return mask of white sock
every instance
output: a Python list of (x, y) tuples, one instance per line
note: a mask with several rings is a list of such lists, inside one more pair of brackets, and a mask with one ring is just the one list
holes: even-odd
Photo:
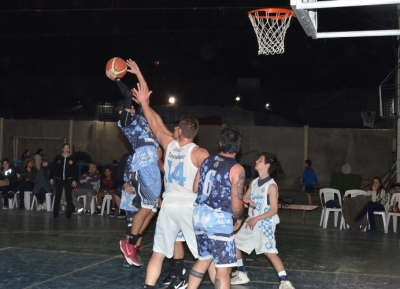
[(285, 269), (284, 271), (278, 272), (278, 275), (281, 280), (285, 279), (283, 278), (286, 277), (286, 274), (287, 276)]

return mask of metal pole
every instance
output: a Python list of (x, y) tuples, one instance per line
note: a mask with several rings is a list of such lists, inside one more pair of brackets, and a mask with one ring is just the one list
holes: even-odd
[(69, 120), (69, 137), (68, 141), (70, 145), (71, 151), (72, 153), (73, 145), (73, 130), (74, 120)]
[(304, 128), (304, 157), (302, 165), (302, 170), (304, 167), (303, 168), (304, 161), (308, 159), (308, 141), (309, 129), (309, 125), (305, 125)]

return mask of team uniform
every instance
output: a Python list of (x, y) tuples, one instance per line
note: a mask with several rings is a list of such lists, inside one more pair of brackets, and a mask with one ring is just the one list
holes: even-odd
[(235, 242), (233, 232), (233, 223), (231, 203), (231, 189), (232, 185), (229, 178), (231, 168), (237, 163), (234, 159), (223, 156), (219, 154), (215, 154), (205, 159), (200, 169), (200, 176), (198, 190), (198, 196), (196, 200), (196, 207), (193, 214), (193, 226), (195, 231), (200, 260), (213, 259), (216, 267), (233, 267), (237, 265), (235, 246)]
[(165, 191), (163, 195), (163, 201), (157, 221), (154, 239), (153, 251), (164, 254), (167, 258), (172, 258), (174, 251), (174, 242), (182, 237), (179, 233), (183, 233), (184, 237), (189, 248), (195, 258), (198, 256), (197, 250), (197, 246), (192, 223), (192, 218), (194, 207), (194, 202), (197, 196), (193, 191), (193, 184), (198, 168), (191, 162), (191, 152), (197, 145), (193, 143), (180, 147), (178, 141), (174, 140), (169, 143), (165, 155), (164, 169), (165, 173), (164, 177)]
[[(277, 254), (279, 252), (276, 248), (275, 231), (276, 226), (280, 221), (277, 214), (269, 218), (263, 219), (257, 223), (253, 230), (248, 227), (247, 228), (245, 223), (235, 235), (236, 246), (240, 250), (249, 254), (255, 249), (256, 254), (269, 253), (273, 253)], [(276, 182), (270, 177), (261, 180), (257, 177), (252, 183), (251, 200), (256, 203), (255, 207), (249, 207), (249, 218), (253, 218), (265, 213), (271, 209), (269, 201), (268, 189), (271, 184), (276, 185)]]
[(158, 205), (158, 199), (161, 189), (161, 181), (160, 172), (157, 163), (158, 160), (157, 149), (158, 144), (144, 116), (140, 114), (131, 114), (123, 110), (121, 114), (121, 118), (118, 125), (131, 144), (135, 152), (130, 163), (130, 171), (139, 184), (138, 191), (141, 198), (141, 205), (143, 208), (156, 210)]
[[(122, 209), (126, 211), (127, 228), (127, 234), (130, 235), (133, 219), (135, 215), (139, 209), (133, 203), (134, 200), (137, 196), (136, 189), (134, 188), (132, 194), (127, 193), (124, 189), (124, 187), (121, 187), (121, 198), (120, 209)], [(126, 161), (123, 178), (124, 182), (134, 187), (132, 180), (133, 176), (133, 172), (131, 170), (132, 166), (130, 165), (132, 161), (133, 155), (134, 154), (129, 154)]]

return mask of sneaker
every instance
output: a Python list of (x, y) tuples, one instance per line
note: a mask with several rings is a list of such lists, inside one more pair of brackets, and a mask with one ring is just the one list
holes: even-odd
[(123, 265), (121, 265), (125, 268), (130, 268), (134, 266), (129, 264), (128, 263), (124, 258)]
[(89, 210), (85, 210), (84, 213), (86, 215), (91, 215), (90, 211)]
[(79, 208), (79, 210), (77, 207), (73, 213), (74, 214), (81, 214), (79, 213), (83, 212), (84, 209), (83, 208)]
[(295, 286), (294, 288), (290, 281), (286, 280), (282, 280), (281, 282), (280, 280), (280, 284), (279, 289), (295, 289)]
[(3, 206), (3, 209), (6, 210), (8, 209), (8, 206)]
[(115, 217), (115, 209), (111, 209), (110, 213), (107, 215), (110, 217)]
[(141, 266), (142, 263), (138, 257), (138, 251), (137, 253), (138, 246), (136, 245), (131, 245), (127, 239), (124, 239), (120, 241), (120, 249), (124, 255), (125, 258), (128, 263), (128, 264), (136, 266)]
[[(175, 276), (170, 274), (172, 273), (170, 272), (166, 278), (162, 280), (162, 284), (164, 285), (168, 285), (172, 282), (171, 281), (175, 279)], [(186, 271), (185, 267), (184, 269), (183, 267), (182, 276), (184, 276), (186, 272)]]
[(245, 272), (243, 272), (238, 270), (234, 272), (232, 272), (231, 277), (231, 285), (234, 285), (245, 284), (249, 282), (250, 282), (250, 280)]
[(42, 209), (45, 211), (47, 211), (47, 208), (46, 203), (45, 201), (42, 205)]
[(100, 208), (96, 208), (96, 211), (91, 215), (100, 215), (101, 213), (101, 209)]
[(188, 285), (185, 279), (176, 277), (176, 278), (173, 279), (167, 288), (170, 289), (187, 288)]
[(42, 204), (38, 204), (37, 207), (37, 211), (41, 211), (42, 209)]
[(126, 216), (126, 215), (125, 211), (121, 211), (120, 209), (119, 215), (118, 213), (117, 218), (125, 218)]

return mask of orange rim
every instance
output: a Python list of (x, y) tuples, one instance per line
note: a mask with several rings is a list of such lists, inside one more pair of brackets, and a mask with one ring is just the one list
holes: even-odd
[[(261, 8), (263, 9), (258, 9), (248, 12), (248, 15), (254, 18), (266, 19), (267, 18), (280, 20), (286, 18), (290, 16), (292, 17), (296, 17), (295, 13), (291, 10), (290, 9), (276, 8)], [(264, 12), (267, 14), (265, 15), (253, 15), (258, 12)]]

